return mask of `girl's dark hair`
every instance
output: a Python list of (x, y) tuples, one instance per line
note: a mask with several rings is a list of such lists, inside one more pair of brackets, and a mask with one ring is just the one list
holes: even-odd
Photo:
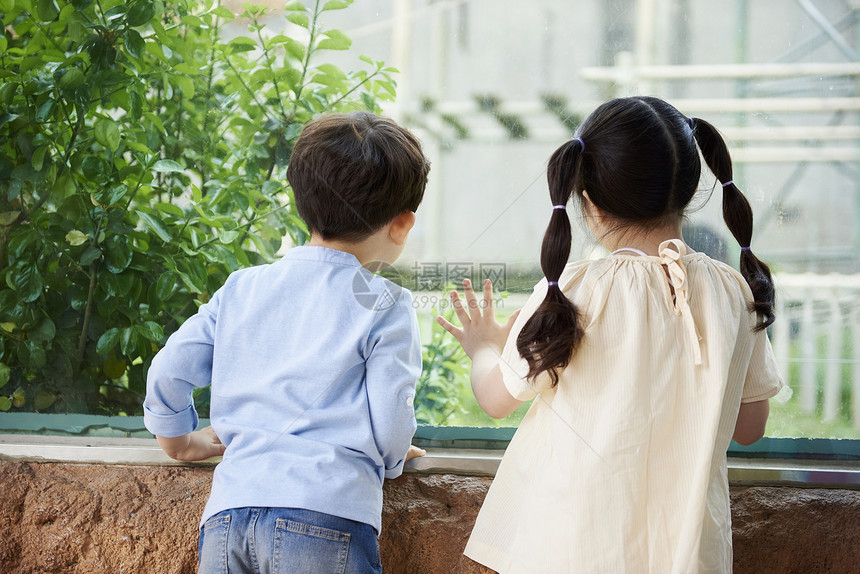
[[(708, 166), (720, 182), (726, 183), (732, 180), (732, 164), (728, 150), (718, 131), (704, 120), (688, 118), (665, 101), (651, 97), (617, 98), (601, 105), (580, 126), (578, 137), (565, 143), (555, 151), (549, 161), (547, 175), (552, 205), (566, 205), (573, 195), (580, 201), (584, 190), (595, 207), (623, 225), (647, 228), (679, 220), (695, 194), (701, 174), (700, 148)], [(557, 284), (569, 257), (571, 246), (571, 225), (565, 210), (554, 209), (541, 247), (541, 266), (549, 285), (545, 299), (524, 326), (517, 339), (517, 349), (529, 366), (529, 379), (548, 371), (554, 387), (558, 381), (558, 369), (565, 368), (584, 335), (579, 312)], [(754, 300), (749, 309), (761, 318), (754, 330), (763, 330), (773, 322), (775, 292), (769, 268), (748, 249), (753, 232), (753, 215), (748, 201), (733, 182), (723, 191), (723, 215), (728, 228), (741, 246), (740, 270), (750, 287)]]

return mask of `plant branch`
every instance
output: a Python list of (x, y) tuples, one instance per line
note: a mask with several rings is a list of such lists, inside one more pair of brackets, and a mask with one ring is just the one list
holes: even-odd
[(255, 94), (246, 83), (243, 77), (239, 73), (233, 65), (229, 58), (225, 56), (225, 61), (244, 88), (251, 97), (256, 104), (261, 110), (266, 119), (271, 119), (266, 112), (265, 108), (258, 100)]
[(97, 284), (98, 264), (97, 260), (90, 263), (90, 278), (88, 294), (81, 331), (78, 342), (76, 359), (74, 367), (74, 371), (78, 371), (83, 360), (87, 341), (89, 325), (92, 313), (94, 295)]
[(287, 114), (283, 104), (283, 99), (280, 92), (277, 79), (270, 56), (268, 49), (260, 31), (260, 27), (255, 16), (253, 21), (257, 34), (258, 38), (263, 49), (266, 60), (269, 70), (272, 75), (272, 81), (278, 101), (279, 106), (284, 120), (287, 121)]
[(311, 56), (314, 51), (314, 45), (317, 35), (317, 22), (319, 14), (319, 0), (315, 1), (314, 15), (310, 29), (310, 36), (306, 53), (302, 68), (302, 74), (296, 90), (296, 101), (294, 105), (294, 111), (298, 103), (305, 86), (305, 80), (309, 66)]
[(30, 12), (26, 12), (27, 16), (32, 20), (43, 34), (54, 46), (58, 51), (65, 53), (66, 50), (61, 47), (47, 32), (41, 24)]
[[(244, 223), (236, 227), (237, 230), (247, 227), (264, 218), (270, 215), (288, 207), (288, 204), (280, 205), (279, 206)], [(218, 240), (217, 236), (212, 238), (199, 244), (197, 248), (198, 250), (203, 247), (211, 244)], [(182, 252), (176, 256), (178, 257), (185, 257), (190, 256), (186, 253)], [(246, 234), (243, 238), (247, 238)]]
[(330, 103), (329, 109), (331, 109), (352, 94), (361, 87), (378, 75), (383, 72), (381, 70), (377, 70), (360, 82), (354, 86), (352, 88), (331, 104)]

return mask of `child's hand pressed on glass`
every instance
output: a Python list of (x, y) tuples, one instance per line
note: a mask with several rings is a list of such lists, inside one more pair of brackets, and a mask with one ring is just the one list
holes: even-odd
[(501, 352), (520, 311), (514, 312), (505, 324), (500, 324), (495, 318), (492, 295), (492, 284), (490, 280), (485, 280), (483, 288), (483, 301), (479, 303), (469, 280), (463, 281), (467, 309), (463, 305), (456, 291), (452, 291), (450, 295), (456, 313), (462, 325), (459, 329), (439, 315), (437, 322), (458, 340), (472, 361), (471, 382), (473, 392), (480, 406), (486, 413), (495, 418), (502, 418), (512, 413), (522, 402), (509, 393), (504, 383), (500, 368)]
[(450, 297), (456, 313), (463, 328), (458, 328), (441, 316), (437, 316), (437, 322), (459, 341), (467, 355), (473, 359), (476, 352), (486, 345), (500, 355), (513, 325), (519, 313), (519, 310), (513, 313), (505, 324), (500, 324), (495, 318), (493, 299), (492, 282), (488, 279), (483, 282), (483, 300), (479, 302), (474, 292), (470, 280), (466, 279), (463, 283), (464, 291), (468, 313), (457, 292), (451, 290)]

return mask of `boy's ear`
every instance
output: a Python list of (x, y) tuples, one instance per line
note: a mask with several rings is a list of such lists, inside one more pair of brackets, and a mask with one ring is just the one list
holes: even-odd
[(401, 246), (405, 243), (409, 233), (415, 224), (416, 218), (415, 213), (411, 211), (405, 211), (396, 216), (389, 224), (389, 237), (396, 245)]

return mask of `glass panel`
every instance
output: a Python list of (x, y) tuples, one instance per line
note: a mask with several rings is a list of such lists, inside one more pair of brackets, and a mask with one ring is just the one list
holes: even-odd
[[(35, 20), (22, 14), (19, 1), (0, 2), (4, 23), (0, 124), (1, 240), (6, 288), (1, 291), (0, 411), (139, 413), (145, 367), (158, 345), (236, 267), (262, 262), (307, 237), (282, 188), (289, 147), (307, 117), (322, 110), (376, 105), (420, 134), (433, 165), (426, 199), (398, 270), (405, 285), (413, 289), (425, 344), (425, 364), (416, 405), (420, 422), (434, 425), (517, 426), (528, 405), (500, 422), (483, 415), (468, 387), (468, 363), (456, 343), (431, 321), (434, 313), (447, 313), (445, 290), (465, 277), (495, 280), (500, 319), (522, 306), (541, 274), (537, 261), (549, 208), (544, 169), (551, 153), (601, 100), (642, 92), (667, 98), (686, 114), (703, 117), (722, 129), (732, 148), (736, 178), (756, 211), (755, 250), (774, 269), (778, 287), (778, 319), (769, 334), (789, 388), (773, 402), (768, 434), (774, 437), (860, 438), (860, 196), (858, 11), (846, 0), (787, 3), (777, 0), (586, 0), (581, 2), (486, 0), (362, 0), (344, 10), (325, 11), (317, 32), (330, 49), (315, 54), (313, 64), (372, 74), (377, 64), (358, 61), (360, 53), (397, 68), (367, 82), (322, 66), (319, 76), (303, 74), (303, 49), (314, 23), (300, 10), (272, 1), (264, 14), (232, 0), (217, 8), (199, 3), (151, 3), (74, 2), (60, 10), (51, 2), (39, 2)], [(713, 177), (706, 174), (685, 234), (693, 247), (734, 264), (740, 251), (723, 224)], [(572, 259), (604, 254), (577, 217)], [(88, 18), (101, 21), (112, 44), (87, 42)], [(310, 76), (319, 81), (303, 102), (293, 88)], [(307, 112), (294, 123), (282, 103)], [(101, 261), (104, 281), (89, 281)], [(97, 83), (88, 74), (104, 66)], [(82, 85), (105, 90), (83, 94)], [(205, 417), (206, 395), (197, 398)], [(177, 44), (181, 28), (189, 44)]]
[[(845, 1), (783, 3), (774, 1), (624, 0), (609, 2), (501, 1), (440, 2), (418, 1), (364, 2), (343, 18), (357, 50), (379, 53), (400, 69), (399, 97), (385, 109), (420, 133), (433, 163), (430, 188), (402, 265), (416, 294), (426, 340), (431, 337), (434, 303), (445, 300), (438, 282), (459, 283), (462, 274), (480, 280), (480, 265), (502, 264), (509, 297), (499, 305), (502, 318), (520, 306), (541, 274), (537, 262), (541, 238), (548, 219), (545, 168), (549, 155), (599, 102), (613, 96), (643, 93), (665, 97), (690, 116), (703, 117), (722, 130), (733, 152), (736, 180), (749, 198), (756, 214), (755, 253), (773, 266), (779, 291), (777, 321), (769, 333), (789, 388), (773, 401), (768, 436), (860, 438), (860, 347), (854, 344), (860, 336), (860, 198), (858, 98), (857, 12)], [(426, 423), (516, 425), (521, 413), (500, 422), (482, 416), (471, 395), (465, 373), (431, 369), (425, 373), (424, 388), (445, 387), (444, 400), (418, 403)], [(719, 188), (708, 173), (684, 234), (694, 248), (737, 266), (739, 248), (721, 220)], [(580, 224), (571, 258), (594, 257), (603, 252)], [(431, 344), (463, 363), (451, 338), (435, 332)]]

